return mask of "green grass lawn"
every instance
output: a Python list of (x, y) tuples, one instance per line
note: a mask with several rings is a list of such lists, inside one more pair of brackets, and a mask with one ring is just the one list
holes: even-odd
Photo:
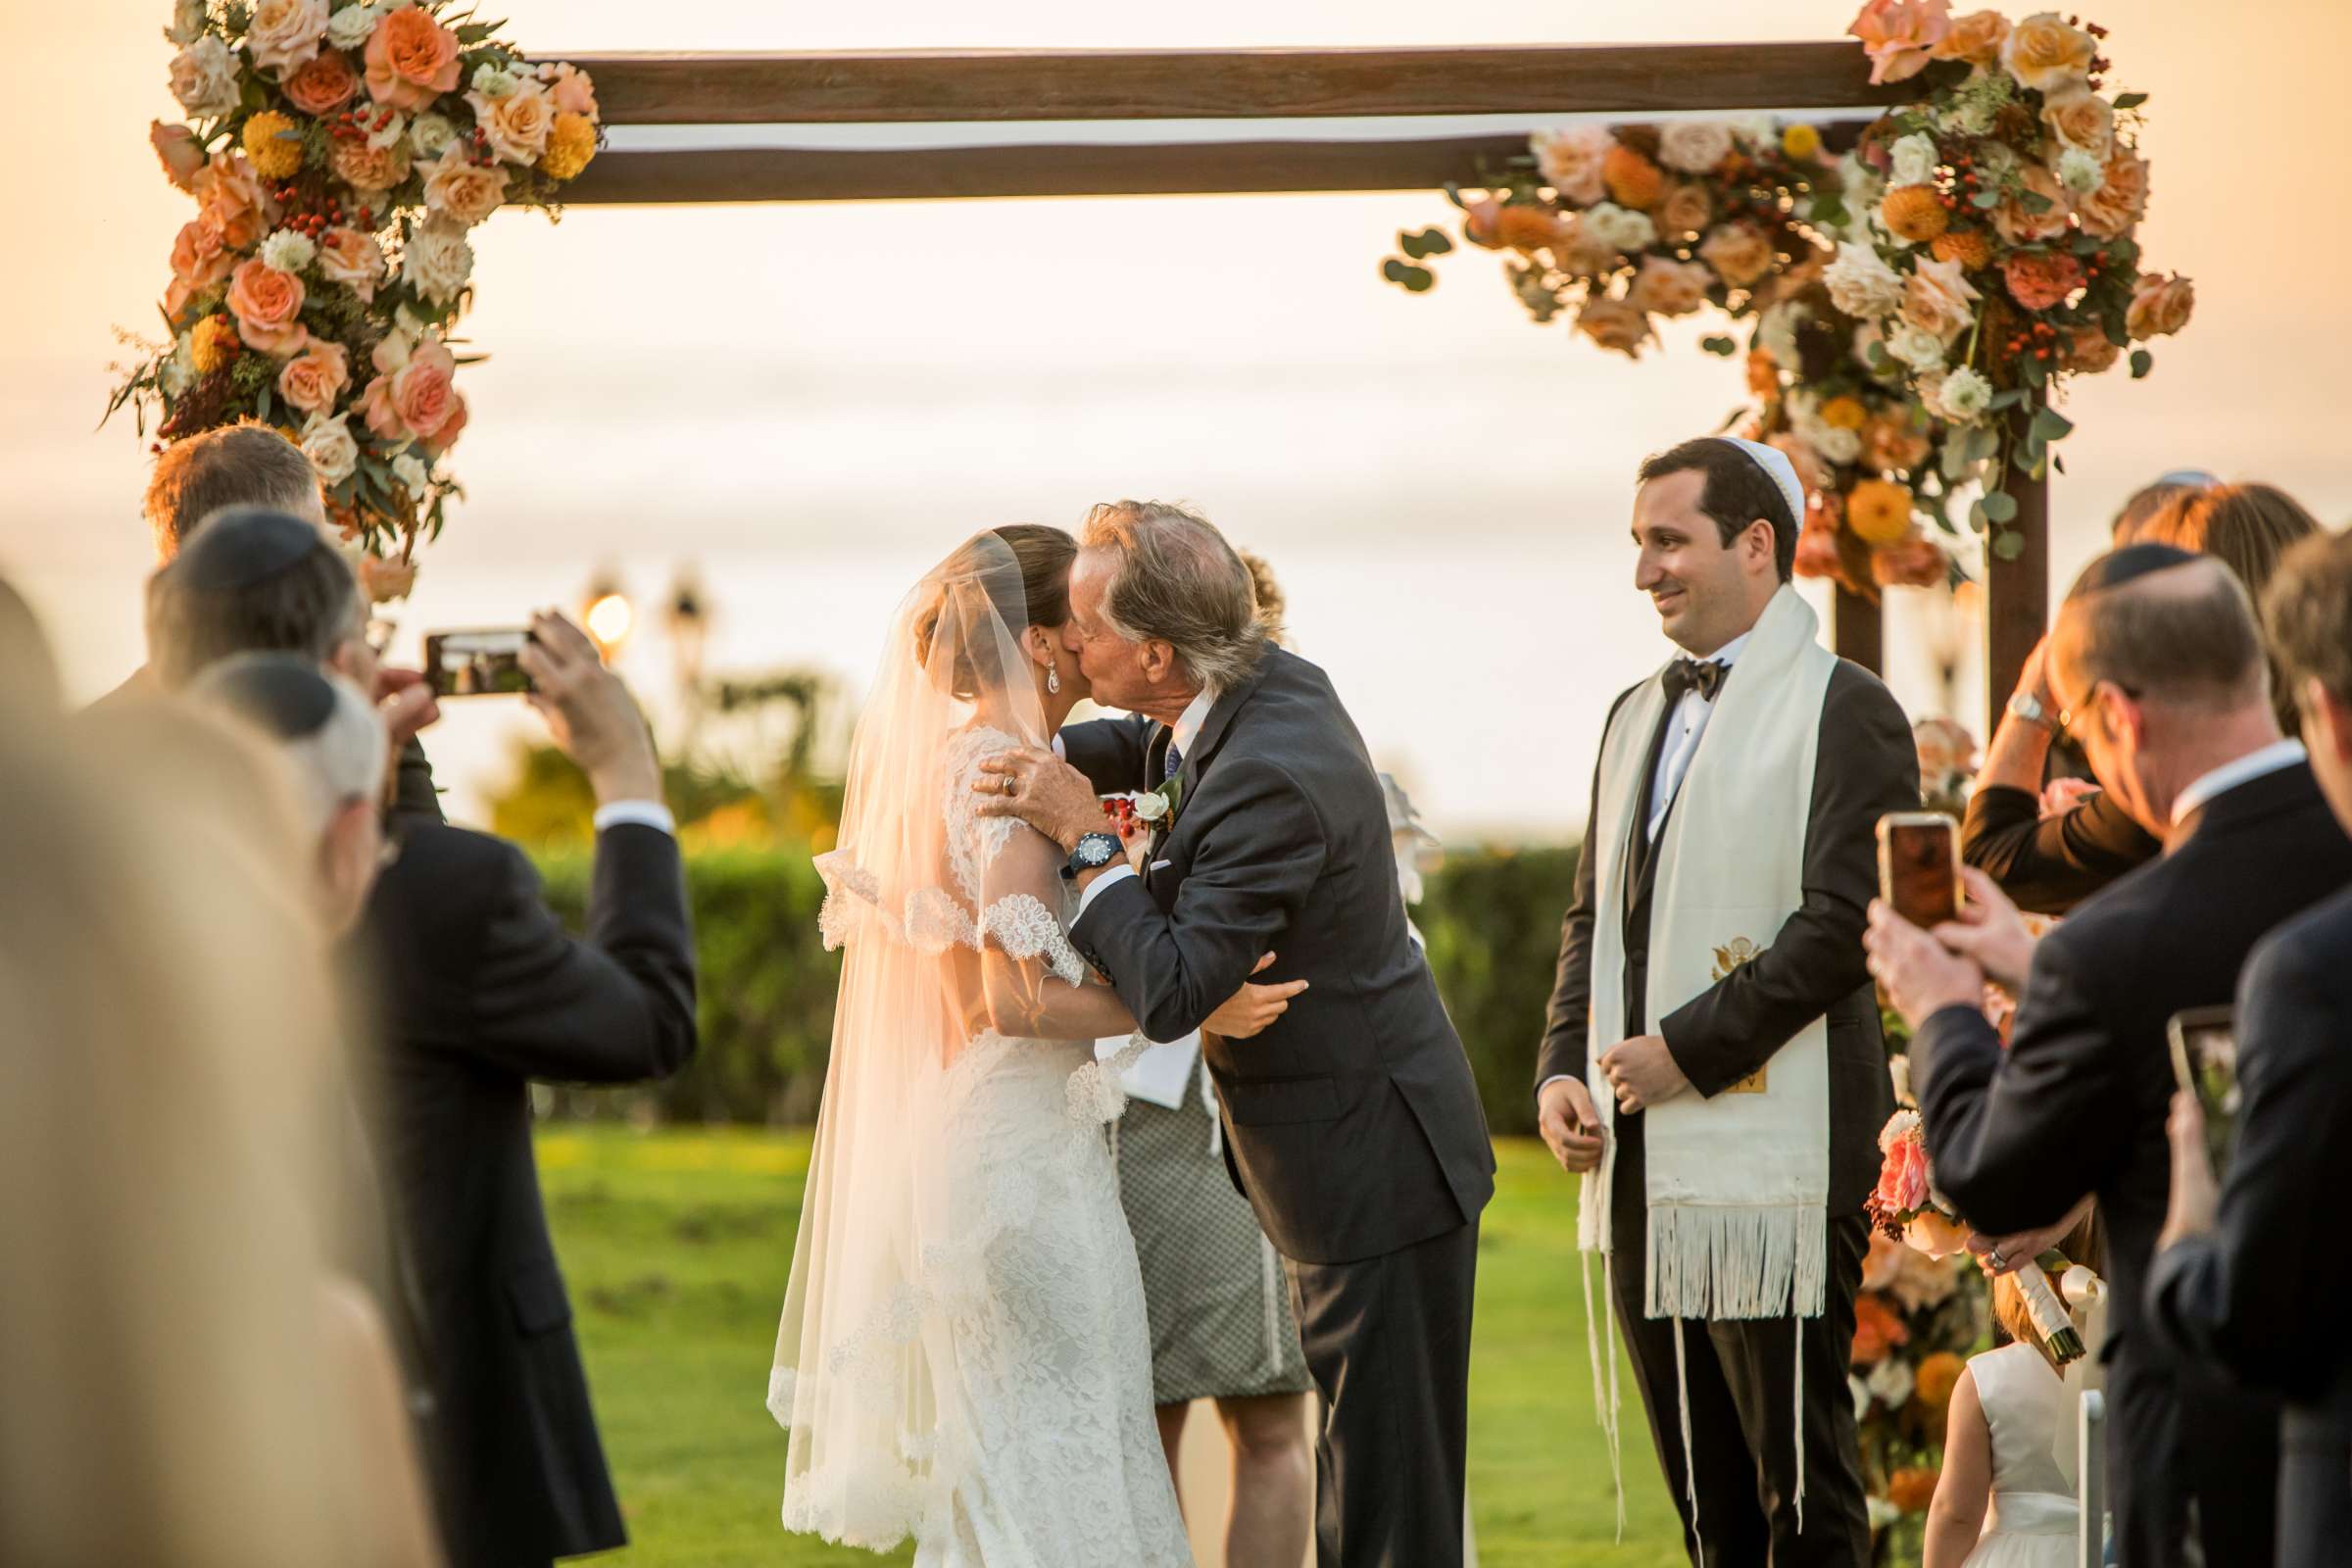
[[(640, 1133), (604, 1128), (551, 1130), (538, 1141), (543, 1178), (605, 1440), (635, 1544), (613, 1560), (647, 1568), (788, 1568), (875, 1563), (876, 1557), (783, 1533), (777, 1521), (785, 1442), (762, 1403), (808, 1160), (808, 1136), (733, 1130)], [(1669, 1568), (1683, 1559), (1636, 1394), (1622, 1365), (1628, 1516), (1624, 1546), (1615, 1546), (1607, 1452), (1595, 1421), (1574, 1238), (1575, 1189), (1533, 1141), (1499, 1145), (1498, 1192), (1483, 1226), (1470, 1418), (1470, 1494), (1484, 1568), (1551, 1568), (1588, 1562), (1617, 1568)]]

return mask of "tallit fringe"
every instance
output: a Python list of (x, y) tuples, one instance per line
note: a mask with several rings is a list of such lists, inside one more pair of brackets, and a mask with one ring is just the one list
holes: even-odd
[[(1608, 1298), (1600, 1309), (1609, 1315), (1606, 1327), (1594, 1310), (1590, 1254), (1580, 1254), (1580, 1269), (1588, 1330), (1588, 1348), (1592, 1378), (1595, 1408), (1608, 1446), (1615, 1512), (1616, 1544), (1623, 1544), (1625, 1520), (1625, 1494), (1622, 1477), (1618, 1394), (1614, 1348), (1612, 1269), (1605, 1253), (1602, 1258), (1604, 1293)], [(1603, 1373), (1604, 1356), (1606, 1361), (1606, 1382)]]
[(1687, 1206), (1652, 1201), (1648, 1209), (1644, 1310), (1650, 1318), (1755, 1319), (1783, 1316), (1817, 1317), (1824, 1312), (1827, 1266), (1827, 1226), (1819, 1203), (1765, 1207)]

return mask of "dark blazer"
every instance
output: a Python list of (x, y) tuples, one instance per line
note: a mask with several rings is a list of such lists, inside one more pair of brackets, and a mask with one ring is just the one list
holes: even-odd
[[(1886, 811), (1918, 808), (1920, 793), (1916, 747), (1904, 712), (1880, 681), (1859, 665), (1840, 660), (1826, 691), (1803, 859), (1803, 902), (1762, 953), (1651, 1026), (1696, 1092), (1710, 1098), (1750, 1075), (1815, 1017), (1829, 1019), (1831, 1124), (1830, 1212), (1858, 1213), (1879, 1173), (1878, 1137), (1893, 1107), (1886, 1050), (1861, 940), (1868, 904), (1877, 889), (1875, 823)], [(1615, 849), (1595, 844), (1589, 833), (1581, 852), (1538, 1063), (1537, 1086), (1555, 1076), (1586, 1076), (1597, 857)], [(1640, 877), (1629, 886), (1625, 920), (1626, 1018), (1643, 1019), (1655, 857), (1640, 857)], [(1596, 762), (1591, 822), (1600, 821)], [(1631, 689), (1610, 710), (1613, 724)], [(1634, 812), (1637, 834), (1646, 813)]]
[(2163, 846), (2103, 791), (2053, 816), (2041, 816), (2039, 797), (2032, 791), (2004, 786), (1981, 786), (1968, 804), (1961, 839), (1962, 860), (1987, 874), (2019, 907), (2060, 915), (2123, 875), (2157, 858)]
[(599, 835), (585, 942), (568, 937), (541, 901), (536, 873), (514, 845), (410, 813), (396, 813), (402, 853), (373, 893), (366, 933), (384, 1009), (374, 1081), (383, 1167), (394, 1188), (421, 1309), (425, 1382), (435, 1400), (424, 1446), (454, 1568), (508, 1568), (620, 1545), (626, 1540), (596, 1432), (567, 1299), (545, 1221), (531, 1146), (531, 1080), (626, 1083), (674, 1073), (696, 1049), (694, 961), (678, 846), (666, 832), (625, 824)]
[[(2190, 1446), (2214, 1461), (2242, 1460), (2241, 1474), (2215, 1476), (2203, 1501), (2209, 1532), (2234, 1499), (2262, 1499), (2261, 1518), (2223, 1527), (2227, 1561), (2253, 1561), (2245, 1530), (2267, 1530), (2267, 1501), (2276, 1449), (2263, 1445), (2264, 1416), (2225, 1397), (2182, 1400), (2180, 1375), (2140, 1333), (2147, 1273), (2169, 1197), (2170, 1163), (2165, 1122), (2175, 1085), (2165, 1025), (2176, 1011), (2230, 1003), (2246, 956), (2267, 932), (2352, 881), (2352, 845), (2328, 809), (2307, 764), (2298, 763), (2223, 792), (2175, 831), (2168, 854), (2088, 901), (2037, 944), (2007, 1053), (1978, 1008), (1952, 1005), (1925, 1020), (1913, 1049), (1913, 1073), (1937, 1184), (1973, 1225), (1990, 1234), (2031, 1230), (2056, 1223), (2085, 1192), (2096, 1194), (2107, 1236), (2111, 1305), (2109, 1357), (2137, 1406), (2111, 1426), (2119, 1469), (2119, 1514), (2129, 1564), (2143, 1560), (2129, 1543), (2169, 1539), (2182, 1489), (2198, 1485), (2179, 1471)], [(2188, 1410), (2203, 1430), (2193, 1446), (2172, 1440)]]
[[(1196, 1028), (1242, 985), (1266, 951), (1280, 956), (1262, 980), (1308, 980), (1284, 1016), (1252, 1040), (1204, 1046), (1224, 1109), (1234, 1169), (1278, 1250), (1300, 1263), (1342, 1263), (1389, 1253), (1475, 1221), (1493, 1192), (1494, 1153), (1469, 1065), (1424, 960), (1408, 936), (1382, 788), (1362, 740), (1320, 668), (1273, 648), (1252, 675), (1219, 698), (1184, 761), (1177, 815), (1151, 853), (1157, 869), (1102, 891), (1072, 929), (1073, 946), (1107, 978), (1152, 1039), (1175, 1039)], [(1063, 730), (1064, 754), (1103, 791), (1140, 788), (1163, 742), (1152, 726), (1109, 720)]]
[(2352, 891), (2345, 891), (2275, 931), (2256, 948), (2237, 989), (2239, 1131), (2213, 1234), (2184, 1240), (2157, 1257), (2145, 1305), (2150, 1335), (2184, 1359), (2217, 1363), (2242, 1383), (2280, 1395), (2287, 1404), (2282, 1436), (2281, 1503), (2311, 1499), (2280, 1517), (2281, 1563), (2335, 1561), (2352, 1533), (2352, 1473), (2344, 1462), (2344, 1434), (2352, 1425), (2352, 1343), (2345, 1338), (2347, 1301), (2352, 1301), (2352, 1255), (2341, 1243), (2338, 1197), (2352, 1188)]

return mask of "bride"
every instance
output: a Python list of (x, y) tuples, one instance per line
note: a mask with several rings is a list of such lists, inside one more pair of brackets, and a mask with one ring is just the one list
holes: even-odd
[[(827, 889), (821, 923), (827, 948), (846, 947), (830, 1061), (767, 1402), (789, 1434), (783, 1525), (882, 1551), (913, 1537), (918, 1568), (1152, 1568), (1192, 1561), (1153, 1418), (1148, 1331), (1140, 1277), (1103, 1128), (1123, 1107), (1112, 1063), (1096, 1063), (1092, 1041), (1134, 1031), (1134, 1019), (1074, 954), (1066, 938), (1061, 848), (1011, 819), (975, 817), (970, 781), (982, 757), (1047, 742), (1086, 688), (1061, 634), (1074, 541), (1059, 529), (1023, 525), (978, 534), (921, 580), (895, 616), (875, 690), (858, 727), (838, 847), (816, 860)], [(1254, 1033), (1280, 1006), (1246, 986), (1212, 1024), (1237, 1037)]]

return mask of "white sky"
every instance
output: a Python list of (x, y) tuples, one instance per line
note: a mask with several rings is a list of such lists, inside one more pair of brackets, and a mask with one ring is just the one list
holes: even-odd
[[(700, 564), (717, 613), (714, 665), (819, 664), (861, 686), (891, 605), (920, 569), (974, 528), (1016, 519), (1072, 523), (1088, 502), (1127, 494), (1189, 499), (1277, 565), (1303, 652), (1329, 666), (1375, 751), (1444, 832), (1555, 838), (1579, 824), (1605, 703), (1664, 655), (1623, 539), (1631, 470), (1645, 452), (1713, 426), (1740, 395), (1735, 367), (1696, 352), (1692, 322), (1638, 367), (1525, 319), (1484, 254), (1452, 258), (1434, 296), (1408, 299), (1376, 276), (1395, 232), (1447, 216), (1438, 195), (574, 210), (558, 227), (516, 212), (477, 232), (479, 302), (466, 330), (491, 359), (463, 377), (474, 419), (454, 463), (470, 491), (401, 619), (405, 648), (427, 626), (511, 621), (533, 603), (572, 603), (598, 566), (616, 566), (639, 598), (658, 598), (679, 563)], [(2156, 470), (2193, 465), (2284, 484), (2335, 524), (2352, 515), (2352, 461), (2337, 430), (2352, 321), (2341, 296), (2347, 224), (2336, 74), (2352, 49), (2352, 7), (2297, 0), (2243, 14), (2186, 0), (2108, 0), (2116, 84), (2152, 92), (2150, 260), (2197, 278), (2198, 318), (2141, 384), (2117, 373), (2081, 387), (2056, 497), (2059, 581), (2098, 547), (2112, 506)], [(0, 568), (25, 586), (58, 637), (75, 692), (95, 696), (136, 664), (144, 450), (126, 420), (93, 431), (110, 383), (111, 322), (147, 329), (187, 200), (165, 184), (145, 145), (145, 121), (175, 114), (164, 86), (166, 3), (10, 5), (18, 38), (0, 107), (8, 163), (0, 294), (16, 305), (0, 363)], [(1256, 45), (1835, 37), (1852, 15), (1842, 0), (1650, 5), (1199, 0), (1182, 9), (1034, 0), (981, 10), (925, 0), (886, 8), (512, 0), (508, 35), (535, 50)], [(487, 703), (457, 711), (430, 743), (463, 810), (500, 770), (518, 709)], [(1917, 652), (1936, 627), (1911, 602), (1896, 607), (1897, 690), (1918, 711), (1941, 705)], [(669, 665), (652, 636), (623, 664), (659, 703)]]

